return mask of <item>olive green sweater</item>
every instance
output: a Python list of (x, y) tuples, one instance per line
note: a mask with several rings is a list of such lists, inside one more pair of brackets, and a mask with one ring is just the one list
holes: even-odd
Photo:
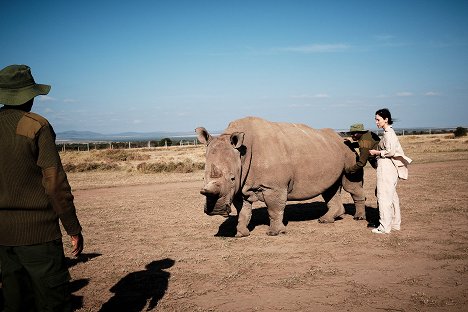
[[(364, 168), (367, 163), (367, 161), (371, 159), (375, 160), (375, 156), (371, 156), (369, 152), (372, 149), (377, 149), (378, 144), (380, 140), (377, 134), (370, 131), (367, 131), (362, 135), (358, 141), (359, 153), (359, 157), (357, 160), (355, 165), (346, 169), (346, 173), (355, 173)], [(350, 146), (355, 147), (354, 144)]]
[(16, 246), (29, 245), (47, 242), (61, 237), (59, 218), (68, 235), (75, 235), (82, 231), (76, 214), (71, 189), (61, 163), (60, 157), (55, 147), (55, 133), (47, 120), (36, 114), (10, 108), (2, 107), (0, 111), (0, 245), (7, 246)]

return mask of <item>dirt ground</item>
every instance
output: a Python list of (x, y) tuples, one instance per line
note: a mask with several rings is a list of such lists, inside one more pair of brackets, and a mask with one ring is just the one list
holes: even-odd
[[(203, 171), (182, 175), (148, 175), (146, 183), (138, 185), (118, 184), (112, 187), (75, 188), (80, 179), (95, 182), (90, 175), (68, 175), (74, 188), (75, 202), (84, 231), (85, 251), (79, 259), (69, 259), (75, 308), (79, 311), (341, 311), (468, 311), (468, 159), (440, 162), (411, 164), (409, 181), (400, 181), (398, 188), (402, 210), (402, 230), (388, 235), (377, 235), (370, 232), (365, 221), (355, 221), (352, 217), (354, 207), (349, 194), (344, 194), (343, 199), (348, 214), (333, 224), (321, 224), (316, 221), (326, 210), (322, 197), (306, 202), (290, 202), (286, 209), (287, 234), (271, 237), (266, 235), (268, 220), (265, 205), (256, 205), (250, 226), (251, 236), (239, 239), (234, 238), (236, 218), (209, 217), (203, 213), (204, 197), (198, 193), (203, 184)], [(375, 170), (366, 166), (367, 215), (377, 215), (375, 194)], [(71, 249), (68, 238), (64, 237), (68, 256)]]

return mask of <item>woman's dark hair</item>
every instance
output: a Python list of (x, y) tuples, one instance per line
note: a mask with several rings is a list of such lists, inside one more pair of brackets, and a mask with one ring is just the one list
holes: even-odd
[(384, 119), (388, 118), (388, 124), (391, 125), (393, 124), (393, 122), (390, 111), (386, 108), (381, 109), (377, 110), (375, 114), (378, 115)]

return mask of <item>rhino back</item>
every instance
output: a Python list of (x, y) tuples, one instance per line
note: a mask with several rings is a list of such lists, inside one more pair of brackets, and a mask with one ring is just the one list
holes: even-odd
[(344, 168), (345, 157), (342, 140), (332, 129), (314, 129), (302, 124), (282, 123), (271, 122), (255, 117), (249, 117), (231, 122), (226, 132), (245, 132), (244, 144), (247, 148), (246, 160), (243, 166), (249, 166), (249, 168), (243, 168), (245, 182), (248, 187), (255, 188), (260, 186), (264, 187), (281, 189), (288, 188), (288, 200), (300, 200), (314, 197), (320, 194), (338, 180)]

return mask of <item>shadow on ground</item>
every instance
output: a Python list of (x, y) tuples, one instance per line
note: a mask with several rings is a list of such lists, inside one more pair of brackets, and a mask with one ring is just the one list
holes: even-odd
[(75, 280), (70, 282), (70, 284), (71, 298), (73, 311), (77, 310), (83, 307), (83, 296), (78, 296), (74, 295), (75, 292), (83, 288), (89, 284), (89, 279), (78, 279), (80, 280)]
[(145, 270), (130, 273), (124, 277), (109, 290), (115, 295), (109, 299), (109, 301), (103, 304), (100, 311), (105, 312), (123, 311), (130, 312), (148, 311), (154, 309), (163, 297), (167, 289), (170, 273), (163, 270), (172, 267), (176, 262), (171, 259), (167, 258), (160, 260), (151, 262), (145, 266)]
[[(290, 222), (299, 222), (317, 220), (326, 213), (328, 209), (325, 202), (312, 202), (310, 203), (302, 203), (290, 204), (286, 206), (285, 210), (283, 223), (286, 225)], [(268, 212), (266, 207), (252, 209), (252, 217), (248, 227), (249, 231), (254, 230), (256, 226), (263, 225), (269, 225), (269, 221)], [(237, 216), (229, 216), (219, 227), (218, 231), (214, 236), (229, 237), (234, 237), (236, 233), (236, 229), (238, 218)], [(378, 223), (379, 217), (379, 210), (371, 207), (366, 207), (366, 220), (370, 223)], [(354, 215), (356, 210), (354, 204), (344, 204), (345, 214)], [(340, 216), (336, 221), (341, 220)]]
[(83, 253), (78, 256), (73, 258), (66, 257), (66, 263), (68, 268), (70, 268), (78, 264), (79, 263), (84, 263), (97, 257), (101, 256), (103, 254), (97, 253)]

